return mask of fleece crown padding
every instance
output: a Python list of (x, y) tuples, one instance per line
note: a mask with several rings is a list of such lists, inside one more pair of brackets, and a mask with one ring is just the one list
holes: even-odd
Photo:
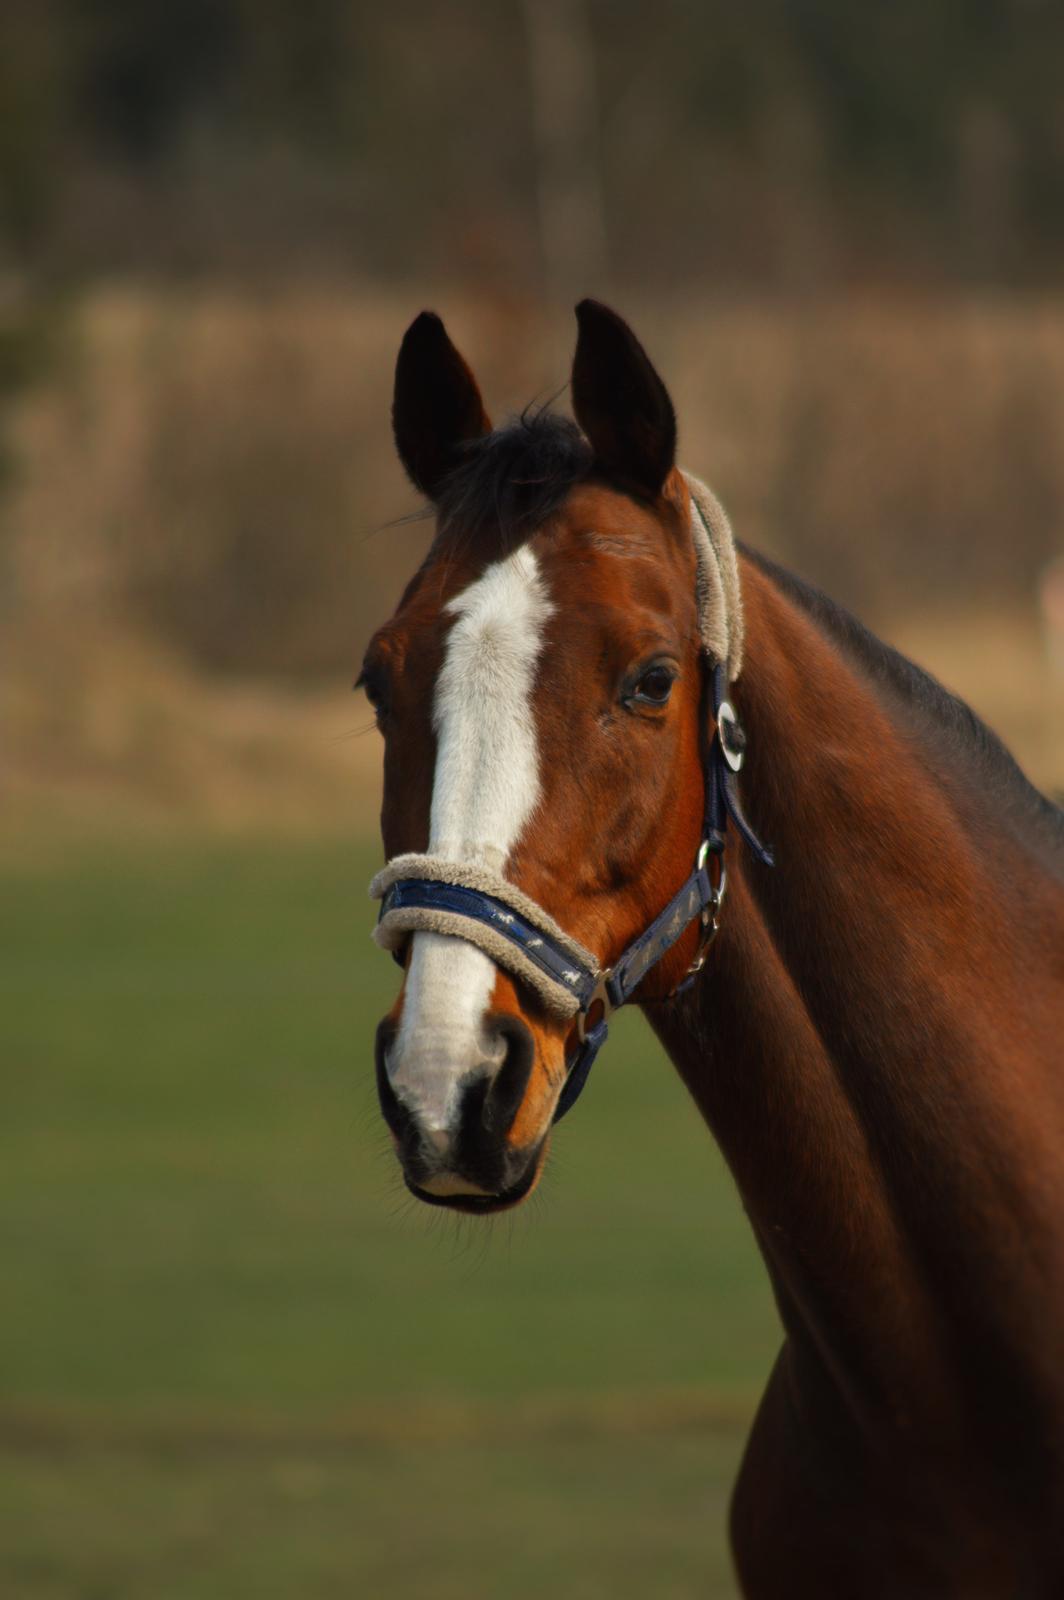
[(691, 524), (697, 564), (696, 585), (701, 640), (704, 650), (716, 661), (726, 664), (729, 684), (738, 677), (742, 666), (744, 635), (742, 601), (734, 536), (727, 516), (719, 500), (707, 486), (691, 474), (683, 471), (683, 477), (691, 496), (693, 512)]

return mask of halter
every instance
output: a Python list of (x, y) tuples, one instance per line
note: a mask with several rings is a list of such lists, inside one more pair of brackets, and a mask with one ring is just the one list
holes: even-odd
[[(464, 939), (482, 949), (500, 967), (532, 987), (553, 1015), (576, 1022), (577, 1046), (566, 1064), (566, 1076), (552, 1120), (556, 1123), (573, 1107), (585, 1084), (592, 1065), (607, 1036), (609, 1015), (631, 1000), (641, 981), (698, 918), (702, 931), (694, 960), (668, 999), (686, 989), (701, 969), (718, 927), (727, 884), (724, 856), (727, 817), (760, 862), (773, 866), (773, 855), (759, 840), (741, 810), (736, 780), (745, 758), (746, 738), (728, 697), (728, 661), (711, 665), (703, 652), (703, 687), (700, 720), (704, 798), (701, 838), (692, 873), (660, 913), (610, 967), (602, 967), (592, 953), (566, 933), (543, 908), (500, 875), (476, 865), (454, 862), (435, 855), (409, 854), (396, 857), (371, 881), (370, 895), (381, 900), (375, 939), (403, 965), (410, 934), (426, 930)], [(710, 527), (696, 495), (692, 500), (707, 535)], [(706, 699), (716, 727), (712, 738), (707, 737)]]

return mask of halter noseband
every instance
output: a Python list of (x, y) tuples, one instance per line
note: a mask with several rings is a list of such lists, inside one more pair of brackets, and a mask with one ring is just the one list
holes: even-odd
[[(694, 960), (672, 995), (683, 991), (701, 969), (716, 931), (727, 883), (723, 857), (728, 816), (760, 862), (771, 867), (774, 858), (757, 837), (741, 811), (735, 780), (744, 760), (745, 737), (727, 695), (727, 668), (721, 664), (704, 669), (716, 728), (711, 740), (706, 737), (708, 719), (702, 714), (704, 805), (701, 839), (692, 874), (655, 919), (610, 967), (602, 968), (592, 954), (563, 931), (549, 914), (505, 879), (486, 870), (426, 854), (395, 857), (372, 881), (370, 895), (382, 899), (375, 938), (403, 964), (405, 947), (412, 932), (433, 931), (468, 939), (514, 976), (530, 984), (554, 1015), (575, 1020), (578, 1040), (552, 1120), (558, 1122), (576, 1102), (607, 1035), (609, 1015), (628, 1002), (645, 976), (699, 917), (703, 931)], [(716, 875), (710, 872), (711, 858), (717, 861)]]

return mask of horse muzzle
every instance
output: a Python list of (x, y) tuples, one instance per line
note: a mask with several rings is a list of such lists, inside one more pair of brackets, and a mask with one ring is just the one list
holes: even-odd
[(376, 1078), (382, 1114), (392, 1134), (405, 1182), (413, 1195), (427, 1204), (478, 1214), (496, 1212), (517, 1205), (532, 1191), (541, 1171), (546, 1145), (546, 1132), (531, 1145), (514, 1145), (511, 1130), (531, 1080), (535, 1054), (533, 1035), (520, 1017), (498, 1013), (486, 1021), (502, 1046), (500, 1063), (495, 1070), (455, 1068), (455, 1085), (447, 1127), (427, 1126), (415, 1099), (396, 1089), (389, 1072), (389, 1055), (395, 1044), (397, 1028), (393, 1018), (386, 1018), (378, 1028), (376, 1042)]

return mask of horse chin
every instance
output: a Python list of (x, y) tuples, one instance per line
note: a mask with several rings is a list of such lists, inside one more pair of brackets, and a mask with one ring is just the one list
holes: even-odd
[(543, 1169), (546, 1146), (545, 1140), (530, 1161), (525, 1172), (516, 1183), (498, 1192), (482, 1190), (460, 1178), (448, 1174), (424, 1180), (426, 1185), (431, 1183), (431, 1188), (415, 1182), (408, 1176), (403, 1176), (407, 1187), (414, 1197), (425, 1204), (459, 1213), (480, 1216), (494, 1215), (515, 1208), (524, 1202), (537, 1186)]

